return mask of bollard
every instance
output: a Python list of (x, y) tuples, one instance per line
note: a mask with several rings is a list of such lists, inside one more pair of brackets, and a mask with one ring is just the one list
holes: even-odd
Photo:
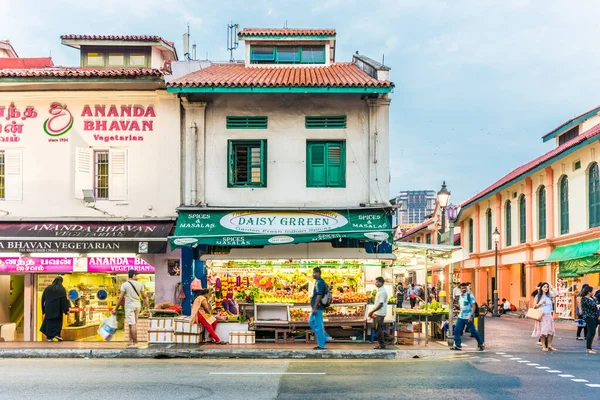
[(484, 319), (485, 319), (483, 310), (480, 310), (478, 318), (477, 329), (483, 341), (485, 342), (485, 323)]

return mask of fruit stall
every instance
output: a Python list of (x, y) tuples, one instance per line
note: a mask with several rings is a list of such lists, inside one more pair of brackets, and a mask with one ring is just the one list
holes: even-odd
[[(367, 315), (372, 308), (376, 290), (374, 277), (382, 275), (385, 265), (368, 260), (307, 260), (251, 261), (213, 260), (206, 263), (208, 285), (215, 288), (215, 308), (233, 319), (238, 312), (236, 322), (247, 321), (248, 329), (265, 333), (261, 336), (277, 342), (293, 342), (295, 337), (310, 341), (314, 340), (308, 322), (311, 310), (310, 301), (314, 286), (311, 270), (318, 265), (322, 270), (322, 277), (332, 290), (332, 305), (324, 312), (324, 323), (328, 333), (337, 340), (355, 340), (366, 338), (371, 323)], [(395, 303), (388, 305), (387, 323), (395, 324)], [(394, 302), (391, 270), (386, 286), (391, 302)]]

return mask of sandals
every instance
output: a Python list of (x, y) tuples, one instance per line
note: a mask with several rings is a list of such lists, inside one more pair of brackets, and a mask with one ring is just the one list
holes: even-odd
[(551, 351), (559, 351), (557, 349), (552, 346), (550, 346), (547, 348)]
[(597, 351), (590, 349), (589, 349), (585, 351), (587, 352), (585, 353), (590, 354), (597, 354)]
[(544, 352), (548, 352), (549, 350), (550, 349), (545, 347), (541, 350)]

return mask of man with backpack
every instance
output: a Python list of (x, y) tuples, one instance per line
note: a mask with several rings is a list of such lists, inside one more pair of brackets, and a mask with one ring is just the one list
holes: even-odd
[(468, 291), (468, 285), (465, 283), (460, 284), (461, 294), (458, 299), (458, 303), (460, 310), (454, 329), (454, 347), (450, 348), (453, 350), (462, 350), (462, 345), (461, 334), (466, 324), (470, 332), (477, 341), (479, 351), (484, 351), (485, 347), (484, 343), (473, 322), (475, 311), (475, 299), (471, 292)]
[(125, 322), (129, 327), (129, 348), (137, 348), (137, 323), (139, 314), (141, 310), (141, 298), (143, 298), (146, 307), (148, 311), (150, 310), (148, 298), (141, 283), (137, 281), (137, 271), (133, 270), (129, 270), (128, 273), (129, 280), (121, 285), (119, 298), (112, 312), (115, 316), (119, 307), (122, 303), (124, 305), (125, 317)]
[(326, 283), (321, 277), (321, 270), (318, 266), (313, 269), (313, 278), (315, 279), (315, 283), (311, 300), (312, 311), (309, 320), (310, 328), (314, 331), (317, 345), (313, 350), (324, 350), (326, 346), (327, 335), (324, 328), (323, 311), (331, 302), (331, 293)]

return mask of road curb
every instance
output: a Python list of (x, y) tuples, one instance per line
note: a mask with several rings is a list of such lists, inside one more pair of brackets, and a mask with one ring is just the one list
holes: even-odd
[(437, 350), (424, 349), (404, 350), (311, 350), (235, 349), (207, 349), (195, 348), (185, 349), (152, 348), (148, 349), (62, 349), (0, 349), (0, 358), (10, 359), (27, 358), (90, 358), (113, 359), (330, 359), (381, 360), (395, 360), (417, 358), (435, 358), (456, 355), (456, 352), (441, 349)]

